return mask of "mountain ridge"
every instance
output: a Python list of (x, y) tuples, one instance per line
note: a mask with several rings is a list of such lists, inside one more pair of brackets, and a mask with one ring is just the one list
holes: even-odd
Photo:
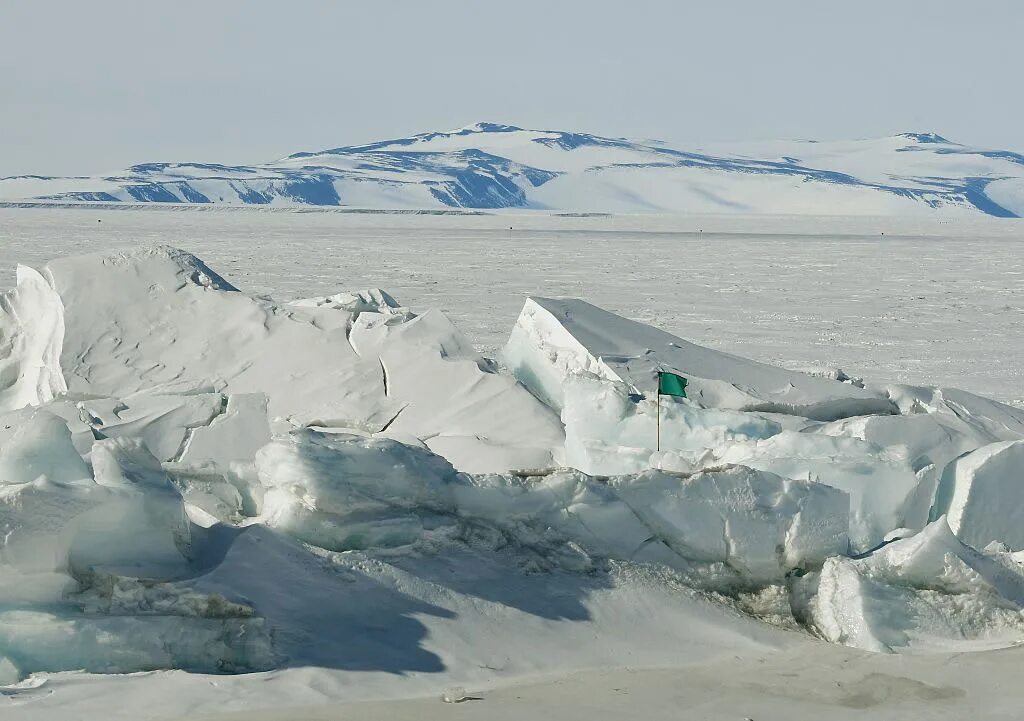
[(152, 162), (133, 165), (120, 173), (92, 176), (23, 175), (0, 178), (0, 201), (147, 203), (365, 207), (371, 209), (526, 209), (577, 212), (729, 212), (806, 214), (982, 214), (999, 217), (1024, 217), (1024, 155), (1013, 151), (975, 148), (954, 142), (934, 132), (908, 132), (882, 138), (846, 141), (771, 141), (716, 146), (698, 150), (679, 149), (661, 141), (606, 137), (580, 132), (526, 129), (501, 123), (481, 122), (458, 129), (320, 150), (300, 151), (268, 163), (233, 165), (204, 162)]

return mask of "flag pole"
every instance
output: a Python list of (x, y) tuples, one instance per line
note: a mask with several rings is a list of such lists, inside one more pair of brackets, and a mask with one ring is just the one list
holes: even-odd
[(656, 450), (660, 452), (660, 401), (661, 397), (660, 384), (660, 371), (658, 375), (657, 400), (657, 413)]

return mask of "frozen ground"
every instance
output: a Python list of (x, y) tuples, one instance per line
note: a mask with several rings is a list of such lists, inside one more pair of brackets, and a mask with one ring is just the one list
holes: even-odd
[(340, 288), (382, 287), (411, 308), (439, 307), (488, 355), (503, 344), (526, 295), (581, 297), (614, 312), (655, 325), (697, 343), (787, 367), (838, 366), (850, 374), (877, 380), (952, 385), (1005, 401), (1024, 399), (1024, 340), (1014, 330), (1024, 318), (1024, 221), (822, 217), (632, 216), (576, 218), (536, 214), (488, 216), (443, 216), (243, 211), (90, 210), (0, 209), (0, 289), (13, 285), (15, 263), (38, 265), (62, 255), (165, 242), (196, 253), (247, 291), (284, 299), (331, 293)]
[[(285, 718), (674, 718), (683, 710), (696, 718), (1015, 718), (1020, 644), (1024, 639), (1024, 516), (1019, 510), (1024, 411), (937, 383), (1017, 400), (1020, 376), (1014, 327), (1019, 224), (849, 219), (367, 215), (294, 212), (10, 209), (0, 211), (0, 264), (22, 262), (0, 306), (0, 710), (18, 719)], [(659, 371), (688, 376), (687, 397), (654, 402)], [(728, 350), (815, 373), (799, 373), (720, 352)], [(480, 697), (446, 706), (440, 695)]]

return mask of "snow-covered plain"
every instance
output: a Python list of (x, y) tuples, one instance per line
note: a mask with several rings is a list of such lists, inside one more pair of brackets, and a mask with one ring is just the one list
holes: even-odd
[[(1024, 543), (1017, 510), (1024, 409), (985, 398), (1019, 399), (1018, 340), (1005, 334), (1019, 308), (1015, 250), (1022, 230), (1014, 221), (957, 223), (879, 219), (355, 215), (272, 212), (11, 209), (0, 211), (0, 263), (25, 262), (0, 303), (0, 709), (27, 718), (171, 718), (259, 712), (256, 718), (329, 717), (479, 716), (614, 717), (626, 708), (614, 694), (636, 695), (628, 713), (665, 719), (685, 708), (706, 718), (844, 718), (869, 709), (875, 718), (1013, 718), (1016, 696), (998, 685), (1012, 674), (1024, 632)], [(660, 450), (655, 448), (654, 375), (662, 369), (689, 377), (689, 398), (662, 402)], [(443, 707), (438, 697), (460, 695), (484, 699)]]

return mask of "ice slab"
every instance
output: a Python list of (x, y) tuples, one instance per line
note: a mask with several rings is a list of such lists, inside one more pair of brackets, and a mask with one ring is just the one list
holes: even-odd
[[(888, 531), (906, 524), (905, 508), (921, 482), (905, 455), (861, 439), (847, 426), (817, 423), (789, 415), (744, 412), (715, 408), (702, 408), (688, 399), (661, 399), (660, 430), (655, 400), (634, 395), (627, 384), (580, 373), (565, 380), (562, 417), (566, 428), (566, 464), (596, 475), (638, 473), (649, 467), (686, 472), (730, 464), (746, 465), (793, 480), (819, 482), (847, 492), (850, 499), (850, 540), (854, 550), (865, 551), (880, 543)], [(901, 422), (900, 416), (873, 417)], [(926, 508), (918, 527), (925, 525)], [(655, 451), (659, 434), (661, 451)]]
[(126, 573), (143, 578), (160, 578), (177, 576), (186, 569), (192, 538), (180, 495), (139, 439), (114, 439), (97, 442), (92, 454), (96, 479), (51, 480), (43, 474), (31, 481), (0, 483), (0, 602), (52, 603), (62, 598), (82, 575), (102, 571)]
[(83, 460), (74, 444), (71, 431), (64, 419), (44, 408), (25, 408), (17, 411), (0, 415), (0, 484), (9, 484), (32, 481), (41, 478), (61, 483), (79, 481), (92, 478), (91, 471)]
[(257, 451), (272, 439), (267, 412), (268, 399), (263, 393), (255, 394), (237, 394), (223, 398), (223, 412), (213, 418), (209, 424), (193, 428), (185, 440), (178, 460), (182, 463), (195, 466), (212, 465), (228, 469), (232, 463), (252, 462)]
[(110, 500), (86, 517), (76, 530), (74, 544), (71, 550), (71, 564), (81, 568), (100, 569), (143, 577), (171, 577), (181, 573), (192, 550), (191, 531), (180, 493), (141, 439), (118, 438), (95, 442), (91, 456), (97, 486), (110, 491)]
[(794, 414), (822, 421), (873, 413), (896, 413), (896, 404), (857, 386), (785, 370), (696, 345), (658, 329), (616, 315), (579, 299), (528, 298), (501, 356), (503, 360), (523, 383), (558, 410), (564, 405), (564, 380), (574, 373), (585, 372), (607, 380), (626, 382), (642, 394), (654, 394), (658, 370), (681, 374), (689, 380), (688, 397), (702, 407)]
[(1020, 501), (1024, 487), (1024, 441), (1005, 441), (984, 446), (959, 458), (947, 466), (939, 483), (932, 512), (932, 516), (945, 515), (954, 533), (965, 543), (982, 549), (995, 540), (1016, 551), (1024, 550), (1024, 509)]
[(405, 445), (390, 439), (326, 433), (304, 429), (276, 439), (259, 451), (256, 460), (257, 473), (264, 488), (262, 515), (264, 522), (306, 542), (333, 550), (408, 544), (423, 530), (423, 517), (454, 510), (449, 485), (459, 481), (459, 474), (446, 460), (428, 451)]
[(194, 431), (209, 426), (222, 412), (228, 400), (219, 393), (176, 395), (138, 393), (126, 399), (109, 398), (81, 401), (79, 406), (89, 413), (90, 424), (101, 438), (137, 438), (142, 440), (153, 455), (161, 461), (175, 461), (180, 459)]
[(784, 479), (776, 475), (744, 467), (734, 467), (685, 477), (654, 471), (613, 479), (611, 483), (617, 494), (652, 530), (653, 534), (682, 556), (706, 562), (724, 562), (755, 582), (778, 580), (789, 570), (800, 567), (818, 567), (828, 556), (847, 553), (850, 501), (846, 494), (825, 485)]
[(0, 605), (21, 605), (31, 603), (53, 603), (77, 585), (71, 574), (69, 558), (76, 539), (77, 531), (89, 513), (96, 510), (109, 500), (109, 495), (90, 481), (86, 484), (64, 484), (40, 479), (32, 482), (0, 485)]
[(60, 357), (64, 335), (64, 308), (61, 300), (41, 274), (31, 268), (19, 265), (17, 269), (17, 287), (0, 295), (0, 412), (45, 403), (67, 388), (60, 367)]
[(129, 673), (162, 669), (179, 669), (199, 673), (238, 673), (270, 669), (275, 661), (269, 630), (260, 618), (193, 617), (168, 613), (159, 614), (86, 616), (39, 611), (17, 610), (0, 612), (0, 651), (16, 660), (15, 675), (24, 676), (38, 672), (83, 671), (95, 673)]
[(881, 543), (888, 532), (905, 525), (904, 511), (920, 480), (903, 458), (857, 438), (839, 437), (791, 431), (783, 431), (767, 439), (732, 443), (715, 450), (713, 457), (716, 462), (746, 465), (793, 479), (800, 479), (825, 484), (845, 491), (850, 497), (850, 547), (857, 552), (866, 551)]
[(1024, 439), (1024, 409), (1011, 406), (955, 388), (910, 386), (897, 384), (879, 385), (868, 384), (866, 389), (889, 398), (898, 406), (903, 415), (926, 413), (933, 415), (945, 424), (965, 426), (989, 442)]
[(811, 604), (812, 624), (830, 641), (878, 652), (890, 652), (904, 649), (929, 650), (950, 650), (960, 643), (975, 649), (1013, 644), (1024, 637), (1024, 567), (1001, 552), (982, 553), (961, 543), (952, 533), (944, 517), (939, 519), (914, 536), (888, 545), (861, 559), (830, 558), (822, 568), (816, 595)]

